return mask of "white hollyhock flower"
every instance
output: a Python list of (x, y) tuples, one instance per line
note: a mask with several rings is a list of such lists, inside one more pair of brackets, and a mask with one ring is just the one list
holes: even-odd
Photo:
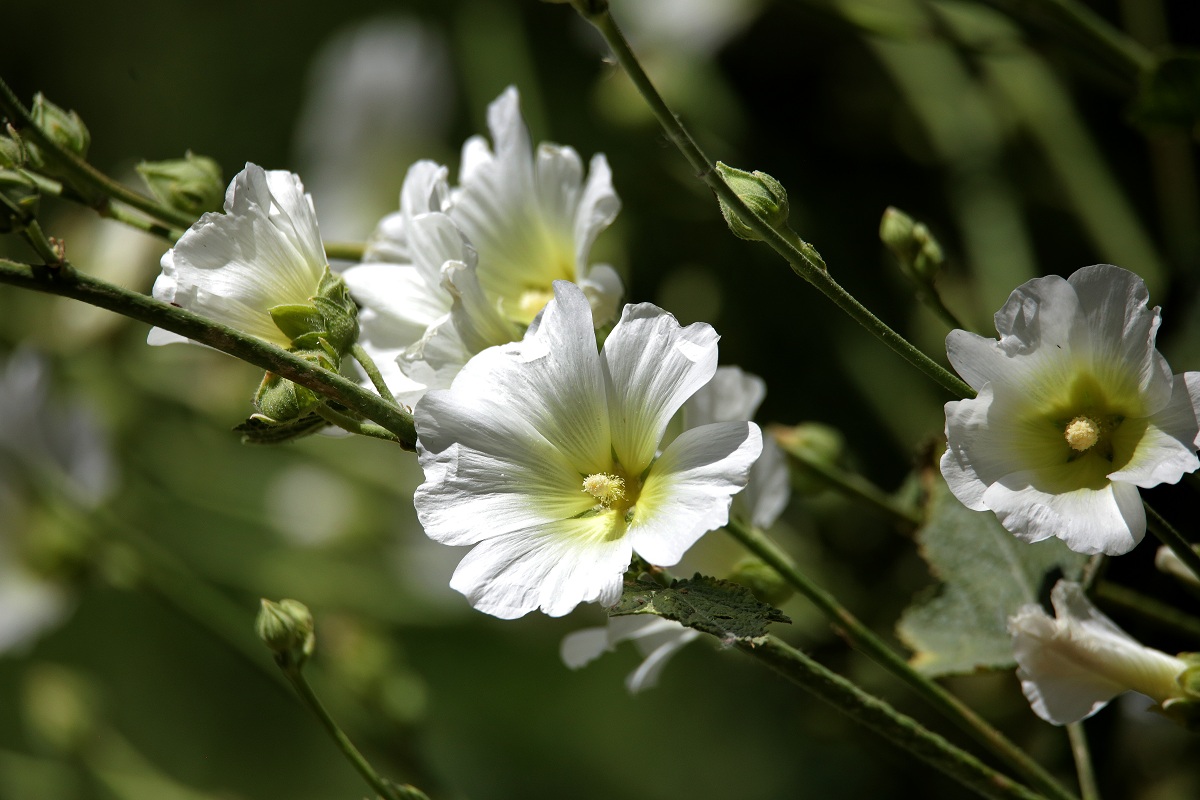
[(1176, 481), (1200, 465), (1195, 452), (1199, 435), (1200, 373), (1173, 374), (1155, 347), (1161, 309), (1147, 307), (1148, 293), (1140, 277), (1113, 265), (1098, 265), (1079, 270), (1065, 280), (1055, 275), (1031, 280), (1017, 289), (995, 317), (999, 341), (955, 329), (947, 338), (948, 357), (956, 370), (979, 393), (976, 398), (946, 403), (947, 449), (940, 468), (955, 496), (972, 510), (992, 510), (1005, 528), (1029, 543), (1057, 535), (1075, 552), (1117, 554), (1129, 552), (1144, 536), (1146, 523), (1138, 489)]
[(464, 144), (459, 187), (449, 187), (446, 168), (429, 161), (417, 162), (404, 180), (400, 211), (381, 220), (361, 264), (343, 273), (355, 299), (364, 307), (360, 319), (363, 345), (378, 363), (397, 362), (396, 369), (385, 368), (385, 377), (399, 398), (412, 403), (430, 388), (445, 388), (470, 357), (488, 347), (515, 341), (550, 298), (554, 280), (564, 279), (581, 285), (590, 302), (595, 328), (608, 323), (615, 316), (623, 287), (612, 267), (588, 264), (588, 254), (596, 235), (611, 223), (619, 208), (605, 157), (594, 156), (586, 181), (581, 159), (572, 148), (542, 143), (535, 154), (520, 113), (517, 91), (511, 87), (489, 106), (488, 118), (495, 150), (480, 136)]
[[(305, 304), (316, 294), (327, 265), (313, 205), (297, 175), (284, 171), (267, 171), (249, 162), (227, 188), (223, 213), (206, 212), (161, 259), (162, 274), (154, 281), (153, 296), (282, 347), (289, 347), (292, 341), (274, 323), (268, 309), (280, 305)], [(186, 341), (184, 337), (156, 328), (151, 330), (147, 341), (154, 345)]]
[(560, 654), (563, 661), (571, 669), (581, 668), (605, 652), (613, 651), (620, 642), (632, 641), (643, 657), (643, 661), (626, 679), (625, 686), (631, 694), (654, 687), (668, 660), (685, 645), (702, 636), (700, 632), (686, 627), (676, 621), (654, 616), (629, 615), (608, 618), (608, 625), (583, 629), (567, 635), (561, 643)]
[(658, 448), (668, 421), (686, 399), (709, 380), (716, 368), (718, 336), (702, 322), (682, 328), (671, 315), (650, 304), (628, 305), (601, 351), (597, 353), (590, 304), (579, 286), (558, 280), (553, 299), (522, 341), (485, 350), (468, 362), (448, 390), (429, 391), (415, 409), (419, 460), (427, 478), (414, 494), (418, 517), (430, 538), (452, 545), (476, 545), (455, 571), (451, 584), (478, 609), (502, 618), (516, 618), (538, 607), (554, 617), (566, 614), (580, 602), (616, 603), (623, 575), (635, 551), (652, 564), (673, 565), (702, 534), (727, 522), (731, 496), (744, 487), (750, 467), (761, 451), (761, 435), (754, 423), (733, 421), (685, 431), (659, 455)]
[(1056, 618), (1051, 618), (1039, 605), (1025, 605), (1008, 621), (1022, 689), (1038, 716), (1054, 724), (1061, 725), (1079, 721), (1097, 712), (1115, 697), (1127, 691), (1143, 693), (1159, 704), (1186, 696), (1177, 679), (1189, 665), (1180, 659), (1140, 644), (1094, 607), (1078, 583), (1059, 581), (1051, 592)]

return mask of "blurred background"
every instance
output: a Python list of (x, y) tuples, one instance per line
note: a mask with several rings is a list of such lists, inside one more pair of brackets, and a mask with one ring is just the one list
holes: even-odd
[[(628, 644), (575, 672), (558, 658), (563, 636), (605, 620), (599, 607), (505, 623), (472, 611), (446, 584), (463, 551), (428, 542), (416, 523), (411, 494), (422, 478), (414, 457), (385, 442), (318, 436), (273, 449), (242, 445), (234, 433), (261, 375), (229, 357), (199, 348), (145, 346), (146, 327), (74, 302), (0, 289), (0, 800), (223, 800), (359, 798), (368, 791), (283, 683), (252, 629), (259, 597), (301, 599), (316, 613), (319, 653), (307, 672), (334, 715), (383, 772), (443, 798), (838, 798), (961, 797), (963, 790), (737, 653), (699, 643), (680, 652), (655, 688), (631, 697), (622, 682), (641, 658)], [(711, 196), (664, 137), (593, 31), (565, 5), (493, 0), (168, 4), (129, 0), (118, 11), (76, 1), (6, 8), (0, 74), (27, 103), (36, 91), (79, 113), (92, 133), (91, 163), (135, 186), (134, 164), (196, 152), (218, 160), (228, 181), (246, 162), (298, 171), (313, 195), (325, 241), (362, 241), (395, 203), (408, 164), (425, 157), (456, 167), (462, 141), (485, 130), (485, 106), (509, 84), (517, 85), (533, 137), (607, 155), (624, 209), (591, 253), (623, 273), (630, 301), (655, 301), (686, 323), (703, 319), (722, 333), (721, 360), (765, 377), (769, 390), (758, 421), (827, 424), (845, 440), (838, 458), (887, 491), (906, 492), (942, 427), (945, 395), (812, 291), (768, 248), (731, 237)], [(963, 323), (985, 334), (1009, 291), (1031, 277), (1110, 262), (1140, 273), (1165, 315), (1159, 343), (1176, 372), (1200, 369), (1200, 206), (1195, 141), (1187, 129), (1133, 124), (1137, 77), (1126, 60), (1064, 22), (1054, 2), (878, 0), (611, 0), (651, 76), (713, 159), (772, 174), (788, 188), (794, 228), (821, 252), (838, 282), (930, 354), (943, 359), (946, 325), (922, 305), (876, 234), (883, 209), (893, 204), (926, 223), (948, 256), (937, 286)], [(906, 532), (872, 510), (802, 479), (773, 534), (855, 613), (889, 637), (903, 607), (935, 583)], [(1088, 723), (1105, 798), (1169, 799), (1200, 796), (1196, 739), (1128, 697)], [(64, 204), (46, 204), (44, 226), (82, 270), (148, 292), (167, 244)], [(952, 679), (951, 688), (1068, 782), (1073, 773), (1065, 733), (1034, 718), (1011, 671)], [(794, 622), (775, 632), (952, 738), (915, 697), (842, 643), (801, 599), (783, 606)], [(1200, 45), (1200, 18), (1188, 0), (1095, 0), (1084, 5), (1152, 50)], [(710, 533), (678, 572), (726, 573), (739, 551), (722, 532)], [(1155, 579), (1149, 543), (1114, 564), (1109, 575), (1135, 583)], [(1108, 609), (1141, 640), (1172, 652), (1200, 647)], [(1194, 506), (1194, 488), (1152, 493), (1181, 516)], [(1165, 587), (1162, 598), (1196, 614), (1196, 597)], [(16, 243), (0, 239), (0, 253), (24, 256)]]

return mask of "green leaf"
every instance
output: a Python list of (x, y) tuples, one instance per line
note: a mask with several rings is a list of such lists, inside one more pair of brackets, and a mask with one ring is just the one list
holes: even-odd
[(1058, 538), (1031, 544), (1023, 542), (1003, 528), (991, 512), (966, 509), (953, 495), (936, 469), (933, 473), (924, 525), (916, 532), (917, 544), (932, 573), (944, 582), (904, 611), (896, 629), (899, 636), (914, 652), (911, 665), (930, 677), (1012, 667), (1014, 662), (1007, 620), (1024, 604), (1037, 602), (1040, 588), (1049, 572), (1058, 569), (1069, 579), (1078, 579), (1088, 556), (1071, 552)]
[(232, 430), (242, 435), (242, 442), (246, 444), (278, 444), (315, 433), (328, 424), (323, 418), (316, 414), (310, 414), (294, 419), (282, 422), (274, 421), (260, 414), (255, 414)]
[(726, 641), (756, 639), (766, 635), (766, 625), (772, 622), (790, 623), (790, 619), (777, 609), (756, 599), (750, 590), (732, 582), (697, 574), (692, 579), (676, 580), (668, 587), (646, 581), (626, 580), (621, 599), (609, 612), (611, 616), (651, 614), (677, 621), (684, 625), (716, 636)]

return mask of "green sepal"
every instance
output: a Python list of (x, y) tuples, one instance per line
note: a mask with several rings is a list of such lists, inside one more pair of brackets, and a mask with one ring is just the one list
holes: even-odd
[(18, 172), (5, 169), (0, 169), (0, 208), (0, 233), (8, 233), (29, 224), (36, 216), (41, 194), (36, 185), (30, 179)]
[[(764, 220), (774, 229), (786, 228), (790, 210), (786, 190), (778, 180), (760, 171), (748, 172), (717, 162), (716, 171), (745, 204), (758, 216)], [(721, 212), (732, 232), (740, 238), (753, 241), (762, 241), (763, 237), (722, 200), (718, 197)]]
[(713, 578), (696, 573), (691, 579), (677, 580), (667, 587), (651, 582), (626, 578), (620, 600), (609, 611), (610, 616), (649, 614), (671, 619), (684, 625), (716, 636), (727, 642), (756, 640), (766, 635), (768, 624), (775, 622), (790, 623), (790, 619), (776, 608), (758, 600), (748, 588), (730, 581)]
[[(35, 95), (31, 113), (31, 117), (38, 128), (49, 138), (65, 150), (82, 158), (86, 157), (90, 144), (90, 134), (79, 115), (74, 111), (66, 111), (45, 98), (43, 94), (39, 93)], [(48, 161), (34, 142), (26, 142), (26, 149), (30, 165), (49, 176), (58, 178), (65, 177), (52, 161)]]
[(259, 612), (255, 624), (255, 629), (258, 636), (275, 655), (280, 665), (300, 667), (312, 654), (315, 648), (315, 629), (312, 614), (304, 604), (292, 599), (283, 599), (276, 603), (262, 598)]
[(324, 319), (324, 328), (328, 342), (340, 356), (349, 350), (358, 339), (359, 331), (357, 314), (358, 308), (352, 297), (344, 280), (327, 267), (319, 285), (317, 294), (312, 300)]
[(307, 334), (324, 331), (324, 321), (320, 312), (314, 305), (304, 304), (281, 304), (268, 309), (274, 323), (285, 335), (292, 339), (295, 347), (295, 340)]
[(213, 159), (187, 151), (184, 158), (153, 162), (143, 161), (135, 168), (153, 196), (163, 204), (183, 212), (197, 216), (207, 211), (218, 211), (221, 207), (225, 192), (225, 184), (220, 167)]
[(313, 392), (273, 373), (266, 373), (254, 397), (254, 403), (260, 417), (267, 421), (276, 423), (293, 421), (306, 416), (323, 401)]
[(881, 241), (893, 254), (904, 272), (919, 283), (930, 285), (942, 267), (945, 259), (940, 244), (927, 227), (897, 208), (888, 206), (881, 219), (879, 234)]
[(260, 444), (265, 445), (280, 444), (316, 433), (329, 424), (315, 412), (292, 420), (284, 421), (273, 420), (261, 414), (254, 414), (242, 423), (233, 428), (234, 432), (241, 434), (241, 441), (245, 444)]

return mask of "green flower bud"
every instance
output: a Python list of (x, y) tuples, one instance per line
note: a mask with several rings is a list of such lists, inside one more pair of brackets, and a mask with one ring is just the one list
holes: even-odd
[(347, 285), (340, 275), (335, 274), (327, 267), (319, 286), (317, 296), (313, 298), (314, 305), (319, 309), (324, 320), (325, 337), (339, 357), (350, 349), (360, 336), (357, 315), (358, 309), (349, 292)]
[(23, 166), (26, 160), (26, 154), (24, 148), (20, 142), (10, 136), (0, 136), (0, 168), (7, 169), (14, 169), (18, 167)]
[[(760, 171), (748, 172), (727, 166), (721, 162), (717, 162), (716, 169), (718, 173), (748, 207), (772, 227), (779, 229), (786, 228), (789, 215), (789, 207), (786, 189), (773, 177)], [(720, 198), (718, 197), (722, 214), (733, 233), (741, 238), (753, 241), (763, 241), (763, 237), (757, 232)]]
[(736, 564), (733, 572), (728, 579), (750, 589), (757, 599), (772, 606), (778, 606), (785, 601), (793, 594), (793, 590), (775, 569), (756, 557), (747, 557)]
[(262, 598), (259, 613), (255, 623), (255, 629), (258, 636), (274, 654), (280, 663), (299, 667), (311, 656), (315, 648), (315, 629), (312, 614), (304, 604), (292, 599), (283, 599), (277, 603)]
[(211, 158), (195, 155), (189, 150), (184, 158), (153, 162), (142, 162), (136, 168), (152, 195), (163, 204), (189, 214), (198, 216), (205, 211), (215, 211), (221, 208), (226, 186), (219, 165)]
[(944, 264), (944, 255), (940, 245), (923, 223), (917, 222), (899, 209), (888, 207), (882, 217), (879, 231), (880, 239), (898, 260), (903, 270), (922, 283), (931, 283)]
[(0, 169), (0, 233), (7, 233), (26, 225), (35, 218), (40, 198), (40, 193), (36, 185), (21, 173), (6, 169)]
[(36, 125), (52, 140), (66, 150), (82, 158), (86, 156), (90, 143), (90, 134), (76, 111), (67, 111), (47, 100), (43, 94), (39, 93), (35, 95), (31, 115)]
[(273, 373), (267, 372), (254, 397), (254, 403), (259, 415), (269, 422), (286, 422), (297, 419), (307, 414), (323, 401), (313, 392)]
[(827, 488), (827, 483), (810, 465), (819, 468), (823, 466), (837, 467), (844, 455), (845, 443), (840, 432), (829, 426), (818, 423), (809, 422), (790, 427), (775, 425), (769, 426), (768, 431), (782, 448), (801, 468), (792, 471), (793, 490), (800, 494), (817, 494)]

